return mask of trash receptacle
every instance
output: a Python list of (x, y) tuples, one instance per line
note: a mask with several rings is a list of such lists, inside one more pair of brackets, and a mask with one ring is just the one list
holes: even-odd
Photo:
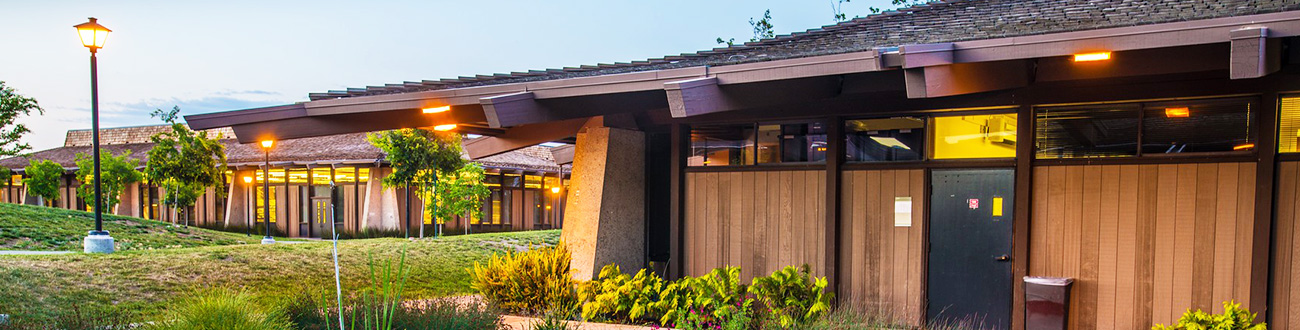
[(1025, 306), (1026, 330), (1063, 330), (1067, 329), (1068, 319), (1070, 289), (1073, 282), (1073, 278), (1040, 277), (1025, 276), (1024, 280), (1025, 290)]

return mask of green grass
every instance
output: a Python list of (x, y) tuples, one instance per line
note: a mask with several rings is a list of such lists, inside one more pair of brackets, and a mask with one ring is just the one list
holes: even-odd
[[(82, 240), (90, 230), (94, 230), (93, 213), (88, 212), (36, 206), (0, 203), (0, 250), (77, 251), (82, 251)], [(137, 218), (112, 215), (105, 215), (104, 226), (115, 240), (118, 249), (122, 251), (258, 243), (261, 237), (190, 227), (186, 228), (168, 223)]]
[[(201, 288), (224, 287), (244, 289), (270, 304), (300, 297), (303, 292), (319, 294), (324, 290), (333, 290), (333, 268), (328, 240), (296, 244), (209, 246), (205, 247), (128, 251), (106, 255), (0, 256), (0, 314), (10, 314), (17, 318), (41, 320), (52, 318), (75, 304), (84, 309), (140, 312), (147, 317), (157, 317), (170, 300)], [(403, 298), (418, 299), (471, 293), (466, 268), (494, 253), (527, 248), (532, 245), (557, 243), (559, 230), (513, 233), (477, 234), (436, 239), (410, 240), (390, 238), (339, 241), (340, 259), (345, 294), (361, 288), (369, 277), (367, 264), (371, 255), (378, 261), (396, 256), (405, 248), (410, 275)]]

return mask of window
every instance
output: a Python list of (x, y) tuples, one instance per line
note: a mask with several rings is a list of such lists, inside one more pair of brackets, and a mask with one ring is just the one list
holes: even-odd
[[(259, 222), (264, 222), (266, 218), (265, 217), (266, 209), (263, 204), (267, 201), (264, 195), (265, 190), (260, 186), (255, 188), (255, 200), (254, 204), (256, 216), (256, 220)], [(277, 196), (277, 188), (279, 187), (273, 185), (269, 187), (270, 196), (269, 203), (270, 222), (274, 224), (277, 220), (277, 202), (279, 198)]]
[(542, 177), (534, 175), (526, 175), (525, 180), (524, 187), (527, 189), (542, 189)]
[(824, 162), (827, 149), (825, 124), (819, 123), (797, 123), (795, 124), (762, 124), (758, 125), (757, 144), (757, 162), (761, 164), (809, 162)]
[(1039, 109), (1036, 115), (1037, 135), (1036, 157), (1040, 159), (1051, 158), (1083, 158), (1136, 156), (1138, 152), (1138, 113), (1136, 104), (1126, 105), (1102, 105), (1067, 107), (1052, 107)]
[(1279, 135), (1278, 142), (1279, 152), (1289, 153), (1300, 152), (1300, 96), (1281, 97), (1279, 109)]
[(846, 146), (846, 161), (855, 162), (901, 161), (920, 160), (924, 152), (924, 137), (925, 119), (918, 117), (897, 117), (895, 118), (851, 120), (845, 121)]
[(691, 153), (688, 159), (688, 166), (725, 166), (754, 165), (753, 151), (754, 125), (744, 124), (746, 125), (717, 125), (693, 127), (691, 131)]
[(993, 115), (973, 115), (936, 117), (931, 120), (934, 133), (933, 146), (933, 158), (938, 159), (1004, 158), (1015, 157), (1017, 114), (995, 114)]
[(1169, 154), (1199, 152), (1224, 152), (1238, 150), (1252, 150), (1254, 146), (1250, 124), (1252, 113), (1252, 101), (1245, 99), (1223, 99), (1188, 102), (1168, 102), (1144, 104), (1142, 126), (1142, 154)]

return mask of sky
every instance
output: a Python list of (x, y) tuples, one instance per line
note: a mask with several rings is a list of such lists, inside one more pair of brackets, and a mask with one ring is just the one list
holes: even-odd
[[(571, 0), (533, 1), (204, 1), (0, 1), (0, 80), (23, 96), (34, 97), (45, 110), (44, 115), (19, 119), (34, 132), (22, 139), (38, 150), (61, 146), (66, 130), (90, 128), (89, 51), (81, 45), (73, 26), (93, 17), (112, 31), (98, 56), (101, 128), (161, 124), (149, 115), (155, 109), (179, 106), (183, 115), (233, 110), (306, 101), (308, 93), (402, 82), (646, 59), (713, 48), (718, 37), (748, 40), (752, 34), (748, 21), (771, 9), (776, 33), (783, 34), (833, 24), (832, 0), (698, 0), (620, 1)], [(842, 4), (848, 16), (866, 16), (870, 6), (887, 7), (889, 0), (860, 0)]]

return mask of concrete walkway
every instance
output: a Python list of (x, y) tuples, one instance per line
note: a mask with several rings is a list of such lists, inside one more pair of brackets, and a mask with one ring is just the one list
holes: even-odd
[[(654, 329), (667, 330), (673, 330), (669, 328), (660, 328), (640, 326), (613, 324), (576, 322), (570, 321), (570, 325), (578, 325), (577, 330), (650, 330)], [(508, 329), (515, 330), (531, 330), (530, 325), (538, 320), (533, 318), (509, 315), (504, 315), (503, 320)]]
[(75, 253), (74, 251), (40, 251), (18, 250), (0, 250), (0, 255), (57, 255)]

